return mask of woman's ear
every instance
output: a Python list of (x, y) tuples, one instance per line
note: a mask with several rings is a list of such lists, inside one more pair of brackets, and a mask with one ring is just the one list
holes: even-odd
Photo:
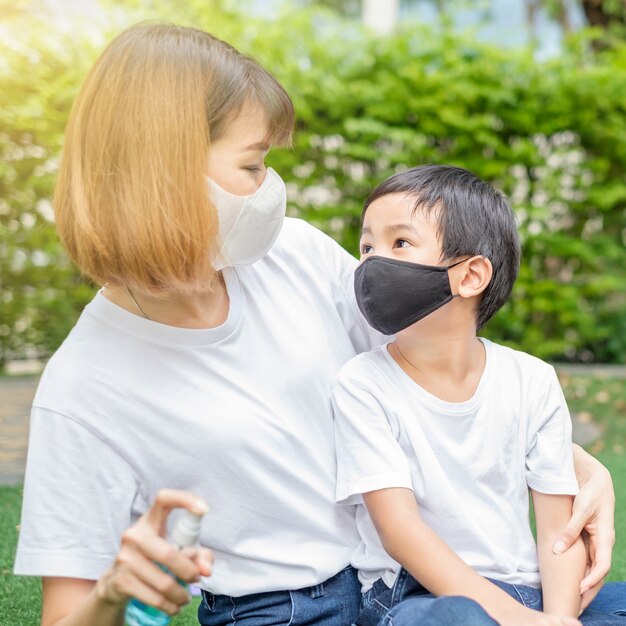
[(452, 293), (456, 292), (460, 297), (469, 298), (480, 295), (487, 287), (491, 281), (493, 273), (493, 268), (490, 260), (483, 256), (474, 256), (464, 263), (458, 266), (459, 271), (456, 274), (456, 288)]

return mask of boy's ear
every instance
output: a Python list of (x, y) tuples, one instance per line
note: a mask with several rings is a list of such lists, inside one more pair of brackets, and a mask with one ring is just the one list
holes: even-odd
[(460, 271), (457, 276), (456, 294), (464, 298), (470, 298), (480, 295), (487, 287), (491, 281), (493, 273), (493, 268), (490, 260), (483, 256), (475, 256), (459, 266)]

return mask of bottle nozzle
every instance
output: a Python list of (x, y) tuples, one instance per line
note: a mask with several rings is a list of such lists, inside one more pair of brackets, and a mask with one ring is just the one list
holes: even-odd
[(195, 514), (186, 510), (181, 517), (177, 521), (172, 534), (172, 542), (180, 548), (196, 545), (199, 539), (201, 528), (202, 519), (204, 514)]

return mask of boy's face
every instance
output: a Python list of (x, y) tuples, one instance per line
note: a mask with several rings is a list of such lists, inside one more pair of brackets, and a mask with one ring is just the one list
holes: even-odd
[(359, 247), (361, 262), (373, 255), (428, 265), (441, 265), (441, 246), (437, 234), (437, 226), (433, 212), (426, 216), (422, 210), (413, 211), (415, 196), (400, 194), (392, 194), (378, 198), (368, 208), (365, 214)]

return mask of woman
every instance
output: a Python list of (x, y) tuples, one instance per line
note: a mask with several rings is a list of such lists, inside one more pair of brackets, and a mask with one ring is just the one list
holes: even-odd
[[(200, 580), (204, 590), (198, 618), (202, 624), (351, 623), (359, 608), (359, 587), (349, 559), (357, 539), (351, 508), (334, 506), (334, 456), (329, 393), (336, 371), (349, 358), (381, 341), (359, 315), (351, 289), (355, 260), (330, 239), (300, 220), (284, 220), (285, 188), (278, 175), (263, 164), (270, 147), (290, 141), (295, 113), (288, 95), (269, 73), (225, 43), (199, 30), (163, 25), (141, 25), (124, 32), (103, 53), (84, 84), (70, 116), (55, 201), (59, 234), (73, 261), (93, 281), (104, 285), (45, 369), (33, 406), (21, 533), (15, 573), (43, 576), (43, 626), (121, 625), (126, 601), (132, 596), (174, 615), (188, 599), (186, 592), (153, 563), (160, 562), (185, 581)], [(596, 567), (587, 581), (593, 588), (609, 569), (612, 525), (612, 491), (607, 471), (579, 449), (576, 464), (582, 487), (570, 533), (577, 536), (583, 524), (594, 522), (599, 534), (594, 544)], [(201, 540), (216, 556), (214, 568), (207, 549), (177, 553), (164, 540), (169, 511), (178, 507), (200, 512), (209, 504)]]

